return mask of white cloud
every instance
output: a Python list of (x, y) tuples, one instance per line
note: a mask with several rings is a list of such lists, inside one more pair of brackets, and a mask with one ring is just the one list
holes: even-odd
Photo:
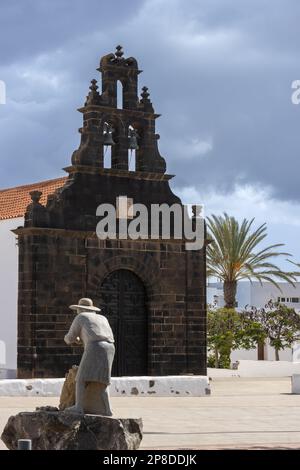
[(262, 188), (258, 186), (248, 185), (241, 186), (237, 184), (233, 191), (227, 194), (223, 194), (214, 189), (202, 191), (198, 190), (194, 187), (188, 187), (175, 189), (176, 193), (182, 198), (183, 202), (190, 203), (200, 203), (204, 204), (206, 215), (215, 214), (221, 214), (225, 212), (238, 218), (239, 219), (246, 218), (250, 219), (254, 217), (257, 223), (283, 224), (292, 227), (300, 227), (300, 203), (289, 201), (281, 201), (273, 197), (273, 192), (271, 188)]
[[(214, 189), (208, 190), (203, 190), (192, 187), (179, 188), (174, 190), (181, 198), (184, 203), (189, 204), (203, 204), (205, 216), (213, 214), (220, 215), (225, 212), (241, 221), (243, 218), (250, 219), (255, 218), (253, 228), (266, 222), (268, 235), (264, 245), (279, 243), (285, 243), (283, 249), (293, 255), (295, 261), (300, 262), (300, 247), (298, 242), (299, 238), (300, 222), (300, 203), (291, 201), (282, 201), (273, 197), (272, 188), (262, 188), (258, 186), (249, 185), (243, 186), (237, 185), (231, 193), (223, 194)], [(290, 270), (292, 265), (285, 261), (285, 256), (280, 260), (275, 261), (283, 268)]]
[(171, 145), (175, 150), (176, 148), (176, 153), (173, 153), (174, 159), (181, 159), (183, 158), (188, 160), (193, 159), (201, 158), (209, 153), (213, 149), (213, 145), (212, 138), (203, 139), (197, 138), (184, 139), (183, 136), (177, 140), (173, 141)]

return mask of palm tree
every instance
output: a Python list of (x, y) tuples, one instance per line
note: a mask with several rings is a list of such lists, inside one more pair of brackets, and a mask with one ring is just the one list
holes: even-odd
[(207, 247), (207, 275), (219, 278), (223, 283), (225, 307), (230, 308), (235, 307), (236, 301), (236, 297), (237, 281), (244, 279), (270, 282), (280, 288), (275, 280), (282, 280), (292, 284), (296, 281), (296, 276), (300, 274), (299, 272), (284, 272), (277, 266), (269, 261), (273, 258), (284, 255), (291, 256), (287, 253), (279, 252), (276, 250), (284, 244), (274, 244), (262, 249), (256, 247), (267, 237), (267, 227), (264, 223), (255, 230), (251, 230), (254, 219), (250, 220), (244, 219), (241, 224), (234, 218), (225, 213), (221, 216), (213, 215), (207, 218), (208, 236), (213, 241)]

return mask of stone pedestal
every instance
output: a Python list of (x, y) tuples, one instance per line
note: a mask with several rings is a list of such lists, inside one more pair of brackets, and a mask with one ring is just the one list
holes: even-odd
[(45, 407), (33, 412), (22, 412), (9, 418), (1, 437), (6, 446), (11, 450), (16, 450), (18, 447), (18, 439), (32, 439), (32, 450), (133, 450), (138, 449), (142, 438), (142, 419), (121, 419), (96, 415), (81, 415), (68, 413), (61, 411), (54, 407)]

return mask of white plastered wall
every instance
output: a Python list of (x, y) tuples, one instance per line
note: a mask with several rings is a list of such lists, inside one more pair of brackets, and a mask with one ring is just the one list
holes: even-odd
[(0, 367), (1, 373), (0, 378), (4, 378), (13, 375), (17, 368), (17, 307), (18, 285), (18, 248), (16, 244), (16, 237), (11, 230), (23, 225), (24, 221), (22, 217), (6, 220), (0, 220), (0, 304), (1, 302), (0, 311), (1, 326), (0, 329)]

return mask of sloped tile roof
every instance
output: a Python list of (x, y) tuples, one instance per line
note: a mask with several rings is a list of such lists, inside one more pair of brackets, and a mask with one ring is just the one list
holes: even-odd
[(10, 219), (24, 216), (27, 207), (31, 201), (29, 193), (34, 190), (42, 191), (41, 201), (40, 199), (41, 204), (46, 204), (47, 196), (55, 192), (55, 190), (63, 186), (67, 178), (68, 177), (62, 177), (56, 179), (48, 180), (32, 184), (0, 190), (0, 220)]

